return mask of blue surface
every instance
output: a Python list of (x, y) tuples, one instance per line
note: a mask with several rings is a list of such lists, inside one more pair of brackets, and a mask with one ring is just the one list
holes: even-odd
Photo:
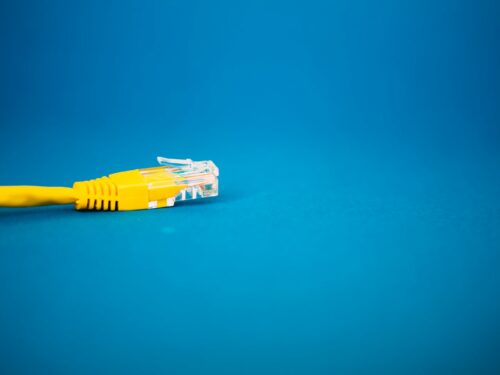
[(131, 168), (153, 166), (156, 155), (214, 160), (221, 169), (220, 198), (168, 209), (123, 213), (78, 213), (70, 207), (0, 210), (0, 373), (5, 374), (62, 374), (131, 373), (195, 374), (498, 374), (500, 370), (500, 142), (499, 7), (497, 1), (354, 1), (324, 2), (93, 2), (2, 2), (0, 6), (0, 184), (63, 185)]

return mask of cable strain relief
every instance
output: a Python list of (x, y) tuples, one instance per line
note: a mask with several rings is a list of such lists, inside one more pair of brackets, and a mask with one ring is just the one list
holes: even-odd
[(73, 186), (78, 198), (75, 204), (76, 210), (89, 210), (110, 211), (114, 211), (118, 210), (118, 191), (116, 185), (107, 177), (103, 177), (97, 179), (79, 182), (75, 182)]

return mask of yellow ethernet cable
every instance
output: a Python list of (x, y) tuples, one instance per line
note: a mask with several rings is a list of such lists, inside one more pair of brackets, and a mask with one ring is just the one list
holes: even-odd
[(218, 196), (218, 169), (212, 161), (193, 161), (189, 159), (176, 159), (157, 157), (160, 166), (150, 168), (138, 169), (111, 174), (109, 176), (87, 181), (75, 182), (72, 187), (9, 186), (0, 187), (0, 207), (25, 207), (49, 205), (74, 204), (77, 210), (122, 211), (160, 208), (173, 206), (176, 202)]

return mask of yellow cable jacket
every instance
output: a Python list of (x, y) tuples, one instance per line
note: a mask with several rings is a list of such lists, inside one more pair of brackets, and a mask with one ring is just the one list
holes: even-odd
[(75, 192), (72, 188), (60, 187), (19, 186), (0, 186), (0, 207), (24, 207), (74, 203), (77, 199)]

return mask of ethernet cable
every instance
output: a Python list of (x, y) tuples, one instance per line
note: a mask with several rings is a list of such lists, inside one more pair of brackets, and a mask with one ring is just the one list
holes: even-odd
[(212, 161), (193, 161), (189, 159), (176, 159), (157, 157), (160, 166), (115, 173), (105, 177), (74, 183), (72, 188), (66, 187), (14, 186), (0, 186), (0, 207), (26, 207), (52, 205), (74, 204), (75, 210), (122, 211), (161, 208), (173, 206), (177, 202), (218, 196), (218, 169)]

